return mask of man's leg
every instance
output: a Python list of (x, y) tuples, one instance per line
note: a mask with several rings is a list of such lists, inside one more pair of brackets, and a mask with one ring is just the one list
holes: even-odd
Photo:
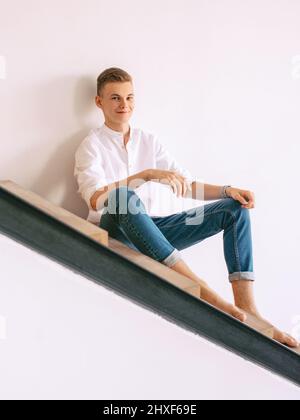
[[(183, 260), (181, 255), (177, 249), (168, 241), (149, 215), (147, 215), (144, 206), (142, 202), (134, 191), (126, 187), (121, 187), (113, 191), (109, 196), (106, 211), (101, 218), (100, 227), (107, 230), (110, 236), (125, 242), (129, 246), (133, 245), (136, 249), (154, 259), (163, 263), (176, 271), (185, 275), (197, 281), (201, 287), (201, 298), (242, 321), (245, 321), (245, 316), (241, 310), (226, 302), (213, 291), (209, 288), (207, 284), (194, 274)], [(123, 238), (117, 233), (117, 229), (121, 229)], [(137, 208), (141, 209), (141, 213), (137, 212)]]
[[(235, 303), (236, 306), (254, 315), (258, 318), (268, 322), (259, 312), (256, 306), (254, 296), (254, 287), (253, 282), (249, 281), (242, 280), (240, 281), (234, 281), (232, 284)], [(274, 340), (278, 341), (291, 347), (298, 347), (299, 343), (293, 337), (286, 333), (285, 333), (274, 327)]]
[[(162, 232), (172, 245), (181, 250), (200, 242), (207, 238), (216, 234), (223, 230), (224, 253), (229, 275), (229, 280), (232, 285), (235, 303), (235, 307), (245, 310), (264, 320), (259, 313), (255, 303), (254, 292), (254, 284), (255, 276), (253, 270), (251, 223), (248, 209), (242, 208), (241, 204), (235, 200), (231, 199), (226, 199), (194, 209), (162, 218), (154, 218)], [(279, 341), (292, 347), (296, 347), (300, 344), (289, 335), (282, 332), (274, 327), (275, 331), (275, 340)], [(179, 263), (180, 271), (183, 275), (188, 270)], [(188, 221), (192, 216), (193, 224), (189, 224)], [(198, 219), (200, 223), (195, 223)]]
[(246, 322), (247, 316), (235, 305), (231, 304), (227, 302), (222, 298), (213, 290), (209, 286), (205, 281), (201, 279), (194, 273), (192, 271), (185, 262), (182, 260), (176, 263), (172, 268), (172, 269), (181, 274), (196, 281), (200, 284), (201, 294), (201, 299), (209, 303), (219, 309), (229, 314), (243, 322)]
[(162, 218), (152, 218), (161, 231), (170, 243), (179, 250), (183, 250), (199, 243), (206, 239), (215, 235), (223, 231), (223, 241), (224, 255), (228, 271), (228, 278), (231, 283), (238, 280), (246, 280), (255, 281), (255, 274), (253, 268), (253, 260), (252, 243), (251, 226), (249, 210), (242, 207), (240, 203), (230, 198), (222, 200)]
[(167, 240), (146, 212), (143, 202), (139, 198), (137, 194), (130, 188), (125, 186), (114, 189), (109, 195), (106, 209), (101, 218), (100, 227), (108, 231), (109, 235), (125, 243), (129, 246), (158, 261), (170, 267), (182, 258), (180, 252), (173, 246)]

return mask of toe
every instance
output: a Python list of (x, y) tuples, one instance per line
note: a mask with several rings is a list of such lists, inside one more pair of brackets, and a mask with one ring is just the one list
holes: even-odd
[(298, 347), (299, 343), (291, 336), (288, 334), (280, 332), (282, 331), (277, 331), (277, 334), (275, 334), (275, 339), (281, 343), (283, 344), (295, 348), (293, 347)]
[(288, 345), (292, 347), (298, 347), (299, 345), (298, 341), (295, 338), (288, 334), (286, 334), (287, 342)]

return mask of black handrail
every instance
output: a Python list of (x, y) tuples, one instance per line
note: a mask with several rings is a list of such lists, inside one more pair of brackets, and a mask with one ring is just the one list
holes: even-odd
[(77, 272), (101, 285), (113, 290), (119, 294), (162, 316), (166, 319), (215, 343), (241, 356), (245, 359), (253, 362), (300, 385), (300, 356), (289, 348), (267, 337), (243, 323), (189, 294), (155, 274), (116, 253), (111, 249), (87, 237), (6, 190), (0, 187), (0, 231), (13, 239)]

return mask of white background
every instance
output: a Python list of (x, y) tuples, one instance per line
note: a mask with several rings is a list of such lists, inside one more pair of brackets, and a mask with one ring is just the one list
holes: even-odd
[(0, 234), (1, 272), (5, 274), (0, 279), (0, 302), (6, 334), (0, 335), (0, 399), (203, 399), (300, 399), (299, 387), (221, 348), (216, 346), (113, 292), (92, 282), (56, 263), (5, 237)]
[[(76, 192), (77, 186), (73, 177), (74, 152), (90, 128), (103, 123), (102, 114), (94, 107), (95, 79), (106, 67), (117, 66), (125, 69), (134, 77), (137, 100), (133, 124), (156, 133), (182, 164), (207, 183), (222, 185), (229, 183), (240, 188), (250, 189), (256, 193), (256, 208), (251, 211), (258, 308), (271, 321), (300, 338), (299, 277), (299, 188), (300, 24), (300, 3), (296, 0), (191, 0), (115, 1), (111, 3), (100, 0), (7, 1), (0, 0), (0, 143), (0, 179), (10, 179), (83, 217), (87, 216), (86, 205)], [(227, 299), (232, 299), (222, 247), (222, 233), (182, 253), (193, 270)], [(8, 271), (2, 279), (11, 277)]]

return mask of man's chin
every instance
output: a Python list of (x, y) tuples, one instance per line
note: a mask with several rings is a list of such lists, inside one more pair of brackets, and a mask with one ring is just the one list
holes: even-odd
[(117, 116), (117, 121), (120, 122), (120, 121), (124, 122), (128, 122), (130, 120), (131, 116), (130, 114), (121, 114)]

